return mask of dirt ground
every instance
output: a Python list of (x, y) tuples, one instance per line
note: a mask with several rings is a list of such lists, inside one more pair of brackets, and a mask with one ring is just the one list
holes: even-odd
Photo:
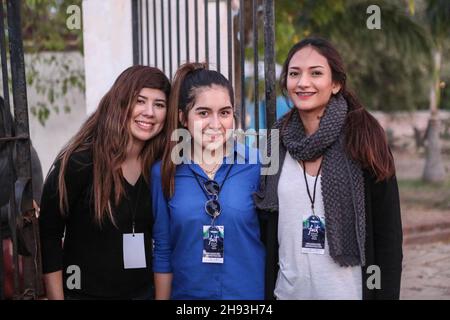
[(420, 181), (424, 165), (424, 157), (413, 153), (394, 152), (399, 186), (404, 234), (404, 255), (401, 294), (401, 299), (423, 299), (450, 300), (450, 156), (444, 156), (444, 164), (447, 169), (447, 182), (442, 185), (426, 185)]

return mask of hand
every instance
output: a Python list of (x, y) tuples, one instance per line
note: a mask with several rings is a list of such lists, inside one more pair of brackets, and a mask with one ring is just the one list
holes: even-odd
[(35, 210), (36, 219), (37, 218), (39, 218), (40, 211), (40, 207), (39, 206), (35, 200), (33, 200), (33, 207)]

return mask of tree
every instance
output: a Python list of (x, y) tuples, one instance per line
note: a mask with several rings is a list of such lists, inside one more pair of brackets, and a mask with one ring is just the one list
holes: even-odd
[(430, 117), (427, 132), (426, 158), (423, 176), (423, 180), (427, 182), (441, 182), (445, 181), (446, 174), (442, 158), (440, 135), (440, 131), (441, 121), (439, 117), (440, 91), (442, 60), (442, 56), (444, 41), (450, 36), (450, 2), (446, 0), (428, 0), (425, 17), (426, 26), (433, 41), (432, 56), (432, 79), (430, 83)]
[(430, 63), (429, 52), (431, 47), (423, 28), (406, 13), (403, 0), (389, 1), (376, 1), (381, 10), (382, 19), (381, 30), (369, 30), (365, 24), (369, 16), (365, 11), (374, 1), (359, 0), (347, 1), (335, 0), (337, 1), (323, 0), (319, 1), (307, 0), (296, 2), (282, 0), (277, 2), (277, 21), (276, 25), (277, 55), (278, 62), (282, 62), (291, 46), (302, 38), (309, 35), (318, 35), (329, 39), (336, 45), (346, 64), (349, 77), (349, 87), (358, 89), (358, 95), (365, 106), (372, 110), (381, 110), (387, 112), (401, 110), (415, 110), (423, 107), (426, 103), (427, 92), (423, 85), (430, 78), (427, 72)]
[[(44, 125), (51, 112), (59, 113), (59, 111), (70, 112), (70, 107), (64, 98), (62, 105), (57, 104), (58, 98), (63, 98), (71, 87), (84, 92), (84, 72), (73, 67), (70, 60), (59, 59), (57, 53), (72, 51), (78, 51), (82, 53), (82, 29), (68, 29), (67, 22), (68, 17), (67, 8), (71, 6), (77, 6), (81, 8), (81, 0), (24, 0), (22, 4), (22, 30), (24, 46), (24, 50), (27, 55), (25, 61), (27, 85), (36, 89), (37, 93), (47, 98), (34, 104), (30, 103), (29, 108), (32, 114), (37, 117), (41, 124)], [(44, 75), (42, 66), (56, 72), (49, 77)]]

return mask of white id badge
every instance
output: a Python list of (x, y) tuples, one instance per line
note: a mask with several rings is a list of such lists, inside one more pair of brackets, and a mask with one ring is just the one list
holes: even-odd
[(144, 233), (136, 233), (134, 234), (130, 233), (128, 234), (123, 234), (123, 252), (124, 268), (127, 269), (146, 268), (146, 261), (144, 241)]

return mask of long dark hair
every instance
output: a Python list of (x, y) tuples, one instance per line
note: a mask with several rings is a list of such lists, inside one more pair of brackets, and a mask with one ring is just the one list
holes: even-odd
[(225, 88), (228, 92), (232, 106), (234, 106), (234, 92), (231, 83), (220, 73), (213, 70), (209, 70), (207, 63), (185, 63), (179, 67), (173, 79), (171, 95), (169, 101), (169, 109), (167, 115), (167, 138), (168, 142), (165, 148), (162, 161), (162, 183), (163, 191), (166, 197), (172, 197), (174, 190), (174, 179), (176, 167), (171, 158), (172, 151), (177, 144), (177, 141), (171, 141), (171, 136), (173, 131), (181, 127), (179, 120), (179, 112), (181, 111), (185, 119), (187, 119), (188, 113), (195, 103), (196, 95), (199, 89), (215, 85)]
[[(346, 88), (346, 80), (347, 78), (342, 58), (338, 52), (330, 42), (324, 39), (316, 37), (308, 37), (297, 43), (291, 48), (283, 65), (279, 83), (283, 95), (287, 98), (287, 75), (289, 64), (294, 54), (305, 47), (310, 46), (327, 59), (332, 72), (332, 81), (341, 85), (340, 92), (346, 100), (349, 108), (344, 129), (345, 135), (346, 149), (352, 159), (357, 161), (366, 169), (371, 169), (379, 182), (391, 177), (395, 174), (394, 160), (388, 146), (386, 135), (383, 129), (376, 119), (366, 110), (355, 95)], [(285, 124), (296, 111), (295, 107), (284, 118)]]
[[(59, 153), (54, 163), (60, 162), (60, 169), (58, 178), (59, 204), (62, 213), (66, 212), (68, 205), (67, 191), (64, 176), (70, 156), (74, 153), (86, 150), (92, 150), (93, 158), (93, 193), (95, 213), (95, 220), (100, 226), (106, 216), (114, 223), (110, 200), (113, 190), (115, 205), (119, 203), (124, 193), (122, 185), (122, 178), (121, 165), (126, 158), (127, 145), (132, 138), (129, 126), (133, 108), (136, 103), (139, 92), (144, 88), (157, 89), (163, 91), (168, 99), (170, 92), (170, 81), (159, 69), (147, 66), (138, 65), (130, 67), (121, 73), (110, 89), (101, 100), (96, 111), (86, 120), (77, 133)], [(150, 168), (151, 164), (161, 155), (165, 142), (165, 126), (160, 133), (145, 143), (140, 153), (141, 161), (141, 169)], [(144, 178), (148, 179), (145, 173)]]

